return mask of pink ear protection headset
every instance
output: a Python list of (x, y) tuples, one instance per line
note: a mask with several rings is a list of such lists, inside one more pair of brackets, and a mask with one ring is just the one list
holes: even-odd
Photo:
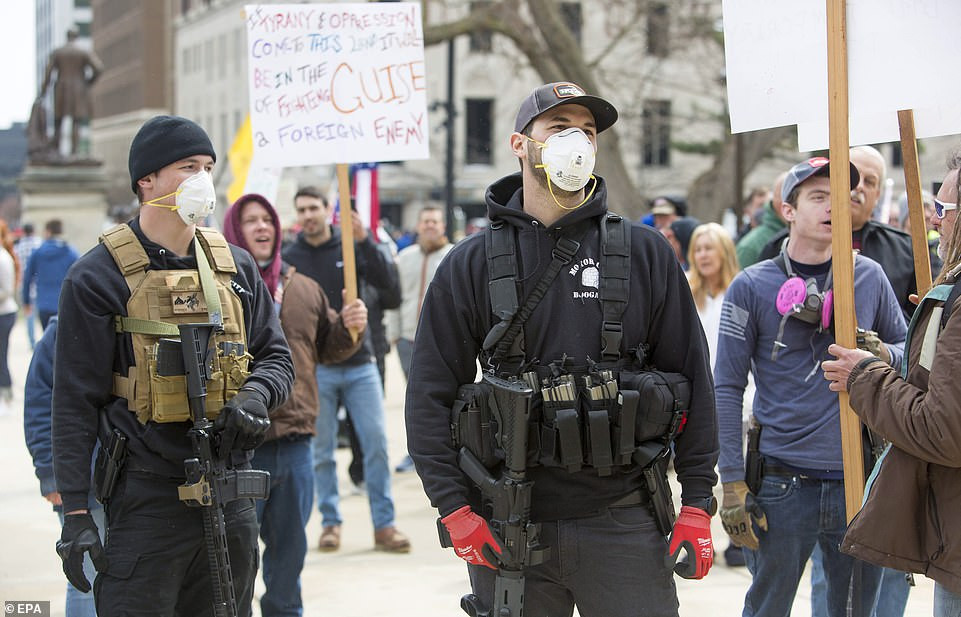
[(793, 272), (790, 260), (786, 253), (786, 240), (781, 249), (781, 254), (775, 260), (788, 277), (779, 289), (775, 302), (776, 308), (782, 316), (777, 337), (772, 350), (772, 360), (776, 360), (779, 350), (786, 347), (782, 340), (785, 324), (790, 317), (816, 326), (819, 333), (831, 327), (833, 315), (833, 267), (828, 273), (824, 291), (819, 290), (816, 280), (812, 278), (803, 279)]

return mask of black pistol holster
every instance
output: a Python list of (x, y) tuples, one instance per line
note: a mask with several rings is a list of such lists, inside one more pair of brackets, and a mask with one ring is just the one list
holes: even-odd
[(752, 416), (751, 425), (747, 432), (747, 449), (745, 457), (745, 482), (750, 492), (756, 495), (760, 490), (764, 472), (763, 458), (759, 450), (761, 426)]
[(97, 457), (94, 472), (95, 495), (98, 502), (107, 505), (115, 490), (125, 463), (127, 452), (127, 437), (118, 429), (111, 425), (105, 409), (99, 409), (98, 436), (100, 443), (100, 450)]

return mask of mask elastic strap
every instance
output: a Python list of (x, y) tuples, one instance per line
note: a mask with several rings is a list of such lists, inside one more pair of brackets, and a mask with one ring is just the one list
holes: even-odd
[(539, 146), (541, 148), (546, 148), (547, 144), (534, 139), (526, 135), (524, 135), (525, 138)]
[(171, 211), (175, 211), (179, 209), (180, 205), (173, 205), (154, 203), (154, 202), (173, 196), (177, 196), (182, 192), (182, 188), (178, 187), (175, 191), (159, 197), (157, 197), (149, 201), (143, 203), (143, 205), (146, 205), (170, 209)]
[(591, 197), (597, 185), (596, 179), (593, 173), (589, 178), (594, 181), (590, 190), (586, 195), (583, 201), (574, 206), (566, 206), (560, 203), (553, 191), (553, 183), (550, 178), (546, 165), (542, 164), (538, 164), (534, 168), (543, 168), (548, 181), (548, 185), (549, 191), (556, 205), (562, 209), (571, 211), (577, 209), (585, 204)]
[(783, 334), (786, 323), (789, 317), (793, 314), (793, 310), (787, 312), (783, 315), (779, 326), (778, 333), (773, 346), (771, 357), (771, 361), (776, 361), (780, 350), (787, 347), (782, 341)]

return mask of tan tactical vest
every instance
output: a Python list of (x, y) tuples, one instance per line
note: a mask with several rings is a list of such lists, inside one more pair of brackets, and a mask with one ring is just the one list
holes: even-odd
[[(135, 361), (126, 375), (114, 374), (113, 395), (127, 399), (129, 408), (142, 424), (151, 421), (161, 423), (189, 421), (185, 376), (157, 376), (156, 363), (157, 343), (160, 338), (179, 338), (178, 323), (211, 323), (200, 270), (147, 270), (149, 258), (135, 234), (127, 224), (121, 224), (105, 232), (100, 238), (123, 274), (130, 290), (126, 316), (116, 315), (116, 331), (131, 335)], [(206, 415), (211, 419), (215, 418), (226, 401), (236, 394), (249, 374), (249, 361), (253, 358), (247, 351), (242, 302), (229, 283), (237, 271), (228, 244), (222, 235), (214, 229), (197, 227), (195, 247), (202, 247), (203, 255), (197, 250), (198, 263), (205, 257), (221, 304), (223, 330), (213, 336), (214, 353), (211, 378), (207, 383)]]

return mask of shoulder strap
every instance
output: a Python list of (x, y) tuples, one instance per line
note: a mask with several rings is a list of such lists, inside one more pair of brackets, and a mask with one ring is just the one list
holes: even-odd
[(961, 279), (954, 282), (954, 284), (944, 303), (941, 318), (941, 329), (944, 329), (950, 316), (955, 302), (961, 294)]
[(133, 230), (126, 224), (119, 224), (100, 235), (100, 240), (113, 258), (122, 274), (126, 277), (137, 272), (144, 272), (149, 264), (149, 258)]
[[(516, 311), (516, 285), (514, 289), (514, 311), (505, 305), (502, 309), (512, 316), (502, 320), (491, 329), (483, 343), (483, 350), (490, 355), (491, 362), (496, 363), (505, 358), (517, 348), (513, 346), (523, 326), (532, 313), (561, 269), (570, 263), (580, 246), (584, 233), (581, 233), (578, 241), (565, 236), (559, 236), (552, 251), (552, 260), (520, 309)], [(491, 235), (510, 236), (511, 251), (513, 252), (514, 236), (513, 230), (509, 229), (506, 233), (498, 230), (492, 230)], [(516, 280), (516, 260), (514, 260), (511, 277), (512, 285)], [(492, 292), (491, 303), (493, 308), (496, 302), (504, 300), (507, 292), (501, 292), (505, 296), (495, 301)], [(493, 240), (489, 240), (488, 248), (493, 247)], [(491, 276), (491, 283), (497, 280)], [(496, 272), (491, 270), (492, 275)]]
[(603, 317), (601, 331), (601, 352), (603, 361), (615, 361), (619, 359), (623, 331), (622, 318), (628, 304), (630, 284), (631, 224), (618, 214), (609, 213), (601, 219), (601, 236), (602, 240), (601, 263), (601, 277), (599, 291)]
[[(496, 220), (491, 222), (486, 232), (486, 255), (487, 259), (489, 296), (492, 314), (500, 320), (487, 335), (483, 344), (483, 349), (488, 352), (504, 335), (519, 307), (517, 287), (518, 269), (514, 230), (501, 220)], [(521, 356), (523, 333), (517, 332), (509, 356)]]
[(198, 226), (196, 229), (196, 236), (207, 254), (212, 269), (217, 272), (235, 274), (237, 269), (228, 244), (223, 235), (218, 231), (212, 228)]

